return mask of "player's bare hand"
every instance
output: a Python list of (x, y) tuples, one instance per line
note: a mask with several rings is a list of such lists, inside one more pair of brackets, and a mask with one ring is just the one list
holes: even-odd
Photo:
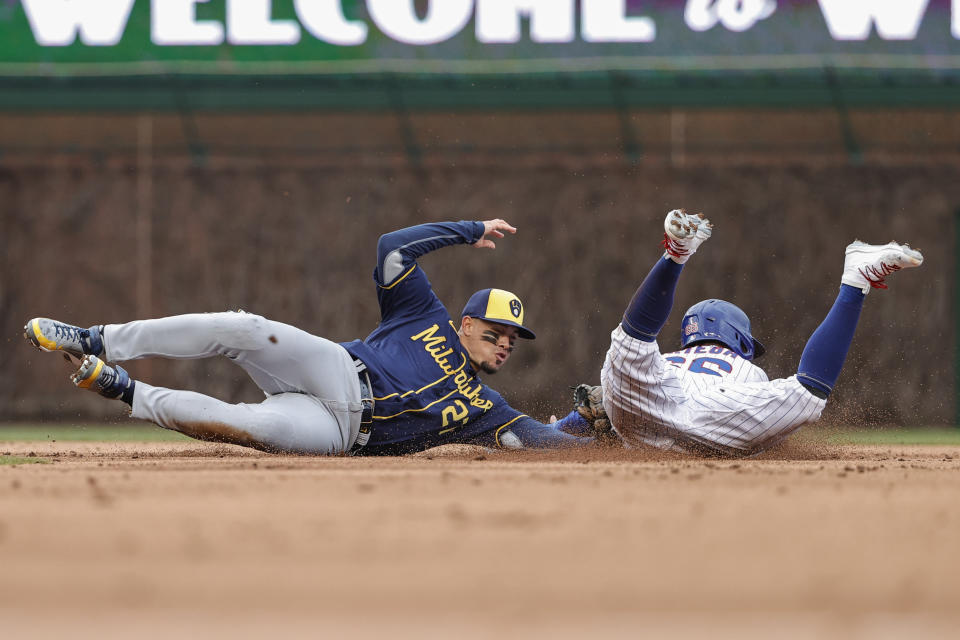
[(479, 248), (495, 248), (496, 244), (491, 238), (504, 238), (504, 232), (515, 234), (517, 229), (504, 220), (500, 219), (494, 219), (483, 222), (485, 230), (483, 237), (471, 246)]

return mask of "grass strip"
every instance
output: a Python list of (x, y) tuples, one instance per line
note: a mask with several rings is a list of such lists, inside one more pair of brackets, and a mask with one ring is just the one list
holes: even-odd
[(0, 442), (50, 442), (54, 441), (71, 442), (165, 442), (186, 441), (191, 439), (179, 433), (148, 424), (83, 424), (50, 423), (46, 424), (0, 424)]
[[(0, 442), (167, 442), (192, 441), (187, 436), (146, 423), (108, 424), (103, 423), (85, 424), (53, 423), (36, 424), (22, 423), (0, 424)], [(960, 445), (960, 428), (851, 428), (802, 431), (799, 436), (834, 444), (898, 445)]]
[(917, 428), (913, 429), (891, 428), (877, 428), (875, 429), (856, 429), (824, 432), (824, 440), (832, 444), (896, 445), (960, 445), (960, 428)]
[(48, 464), (49, 460), (43, 458), (0, 455), (0, 466), (8, 465), (33, 464)]

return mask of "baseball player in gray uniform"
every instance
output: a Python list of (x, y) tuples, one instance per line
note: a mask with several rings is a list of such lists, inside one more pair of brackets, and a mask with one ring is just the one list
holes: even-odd
[[(71, 380), (80, 387), (129, 404), (133, 416), (199, 439), (233, 443), (270, 451), (318, 454), (386, 455), (407, 453), (453, 442), (505, 448), (552, 448), (588, 444), (594, 440), (569, 433), (583, 431), (584, 420), (576, 411), (554, 424), (544, 424), (511, 407), (503, 397), (481, 380), (480, 374), (494, 374), (508, 361), (518, 338), (535, 339), (534, 333), (524, 325), (524, 307), (516, 295), (500, 289), (482, 289), (469, 298), (456, 327), (416, 260), (422, 255), (449, 246), (467, 244), (480, 248), (495, 248), (494, 240), (517, 230), (504, 220), (425, 223), (382, 235), (377, 246), (377, 262), (373, 273), (381, 314), (379, 326), (365, 339), (338, 344), (283, 323), (243, 312), (199, 313), (83, 328), (47, 318), (33, 318), (24, 327), (25, 338), (42, 350), (69, 354), (81, 361)], [(116, 363), (150, 357), (189, 359), (223, 356), (239, 365), (266, 395), (260, 403), (232, 404), (198, 393), (155, 386), (132, 378)]]
[[(748, 315), (730, 302), (714, 299), (701, 301), (685, 312), (681, 326), (681, 350), (661, 354), (656, 339), (672, 308), (675, 288), (685, 263), (712, 234), (712, 224), (702, 216), (674, 209), (665, 216), (664, 253), (636, 292), (613, 335), (601, 374), (602, 405), (613, 427), (628, 447), (649, 446), (675, 451), (740, 456), (751, 455), (767, 449), (803, 425), (818, 419), (836, 382), (850, 346), (866, 295), (873, 289), (886, 289), (885, 277), (902, 269), (922, 265), (922, 253), (902, 244), (868, 245), (857, 240), (846, 247), (840, 290), (832, 308), (805, 345), (796, 374), (787, 378), (771, 380), (754, 361), (764, 353), (763, 345), (752, 335)], [(593, 394), (594, 404), (601, 398)]]

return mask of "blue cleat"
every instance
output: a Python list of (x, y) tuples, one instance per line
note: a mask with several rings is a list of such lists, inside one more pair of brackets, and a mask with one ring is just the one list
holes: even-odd
[(77, 387), (92, 390), (107, 398), (114, 399), (121, 399), (129, 403), (132, 401), (132, 396), (135, 383), (124, 369), (119, 366), (107, 364), (99, 358), (93, 355), (85, 355), (82, 360), (78, 369), (71, 376), (71, 380)]
[(27, 322), (24, 328), (24, 335), (26, 339), (39, 349), (45, 351), (61, 351), (76, 357), (81, 358), (88, 354), (100, 357), (104, 356), (102, 335), (100, 326), (96, 326), (86, 329), (46, 318), (35, 318)]

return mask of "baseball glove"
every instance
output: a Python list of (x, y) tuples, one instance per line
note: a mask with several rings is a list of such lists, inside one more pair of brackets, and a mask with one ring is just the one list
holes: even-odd
[(603, 407), (603, 392), (601, 386), (593, 386), (586, 384), (580, 384), (573, 388), (574, 409), (586, 420), (592, 425), (594, 436), (599, 443), (606, 445), (622, 445), (619, 435), (613, 429)]

